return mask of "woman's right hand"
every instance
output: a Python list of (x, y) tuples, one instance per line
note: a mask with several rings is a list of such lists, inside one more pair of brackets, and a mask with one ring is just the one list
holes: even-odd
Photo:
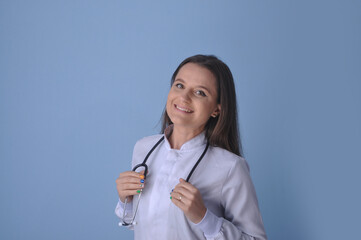
[(127, 172), (120, 173), (119, 177), (116, 179), (116, 183), (118, 194), (120, 199), (124, 204), (126, 197), (128, 197), (128, 201), (129, 203), (132, 199), (134, 197), (132, 196), (140, 193), (144, 187), (144, 171), (137, 173), (139, 172), (129, 171), (125, 171)]

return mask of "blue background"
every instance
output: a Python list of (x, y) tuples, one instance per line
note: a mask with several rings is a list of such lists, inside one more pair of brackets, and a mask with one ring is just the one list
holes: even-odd
[(360, 194), (361, 103), (361, 2), (352, 0), (328, 1), (253, 0), (231, 1), (200, 0), (174, 1), (78, 1), (1, 1), (0, 6), (0, 239), (132, 239), (132, 232), (117, 226), (118, 221), (113, 212), (117, 199), (115, 180), (119, 173), (129, 169), (133, 146), (138, 138), (160, 132), (159, 120), (165, 104), (171, 75), (183, 58), (199, 53), (217, 55), (228, 64), (234, 75), (237, 92), (241, 133), (245, 151), (258, 196), (267, 234), (272, 240), (338, 239), (359, 238), (361, 192)]

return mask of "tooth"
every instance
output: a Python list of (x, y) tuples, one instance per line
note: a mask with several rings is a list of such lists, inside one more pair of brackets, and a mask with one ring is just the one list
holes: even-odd
[(190, 111), (191, 113), (191, 111), (187, 109), (183, 109), (183, 108), (177, 106), (177, 108), (181, 110), (189, 113)]

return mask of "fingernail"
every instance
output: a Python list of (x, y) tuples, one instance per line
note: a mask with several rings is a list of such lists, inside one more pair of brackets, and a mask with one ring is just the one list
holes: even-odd
[(137, 190), (137, 193), (140, 193), (141, 191), (142, 190)]
[(140, 175), (140, 178), (143, 179), (144, 179), (144, 175)]
[(139, 181), (142, 183), (144, 183), (144, 180), (142, 179)]
[(170, 196), (170, 199), (172, 199), (172, 196)]
[(171, 191), (172, 193), (174, 189), (172, 189)]

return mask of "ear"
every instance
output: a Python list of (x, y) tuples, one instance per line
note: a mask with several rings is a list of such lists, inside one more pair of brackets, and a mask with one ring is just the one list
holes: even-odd
[(217, 106), (213, 113), (210, 115), (214, 118), (215, 118), (220, 114), (221, 106), (220, 104), (217, 104)]

